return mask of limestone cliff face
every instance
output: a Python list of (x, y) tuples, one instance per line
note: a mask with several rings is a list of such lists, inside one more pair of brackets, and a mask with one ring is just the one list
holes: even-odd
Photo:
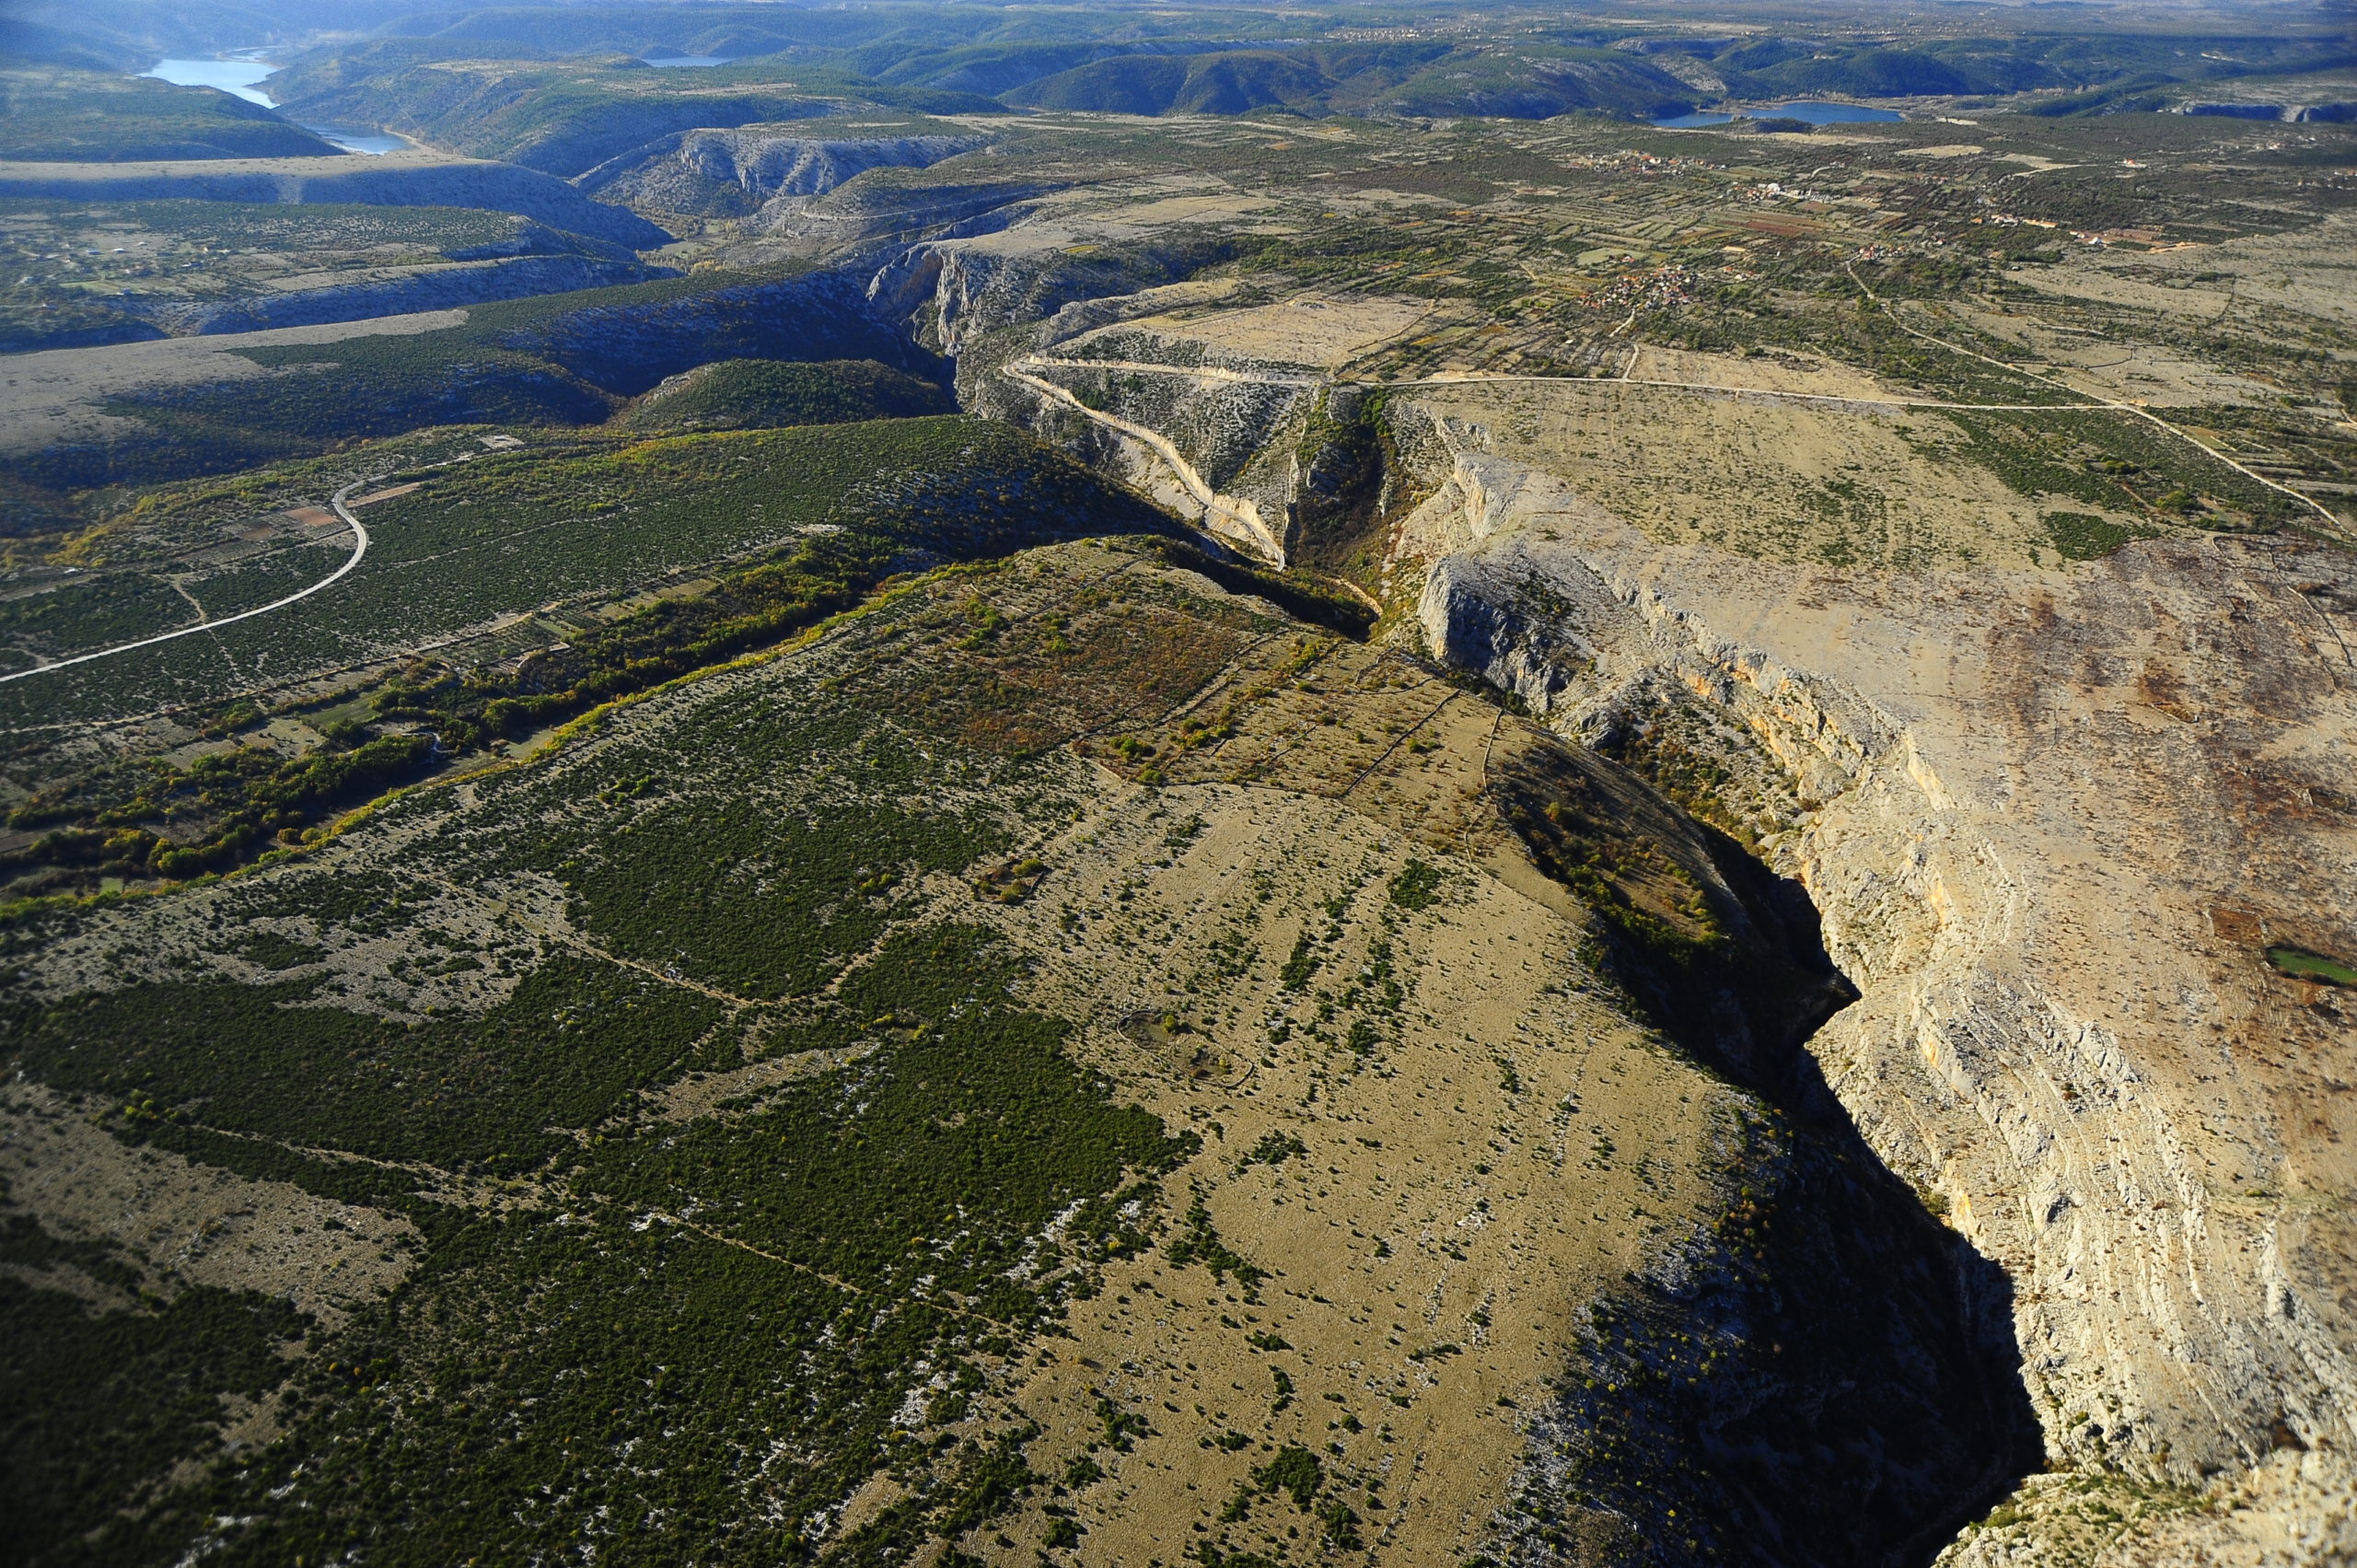
[(922, 168), (987, 145), (988, 138), (977, 135), (923, 135), (866, 138), (815, 137), (759, 127), (743, 129), (699, 129), (674, 133), (607, 160), (576, 178), (574, 184), (603, 198), (665, 212), (737, 217), (753, 215), (782, 216), (801, 199), (823, 194), (874, 168)]
[[(1295, 451), (1315, 392), (1310, 386), (1260, 379), (1217, 379), (1105, 367), (1070, 359), (1026, 357), (1008, 369), (1070, 410), (1094, 413), (1093, 428), (1068, 443), (1157, 494), (1170, 484), (1164, 470), (1193, 475), (1169, 496), (1184, 517), (1195, 515), (1184, 493), (1213, 494), (1225, 514), (1242, 521), (1241, 534), (1260, 559), (1284, 564), (1284, 518), (1301, 482)], [(1138, 450), (1120, 434), (1125, 430), (1145, 433), (1154, 452)]]
[(863, 182), (837, 188), (824, 195), (774, 203), (746, 226), (803, 254), (830, 258), (856, 256), (867, 257), (894, 277), (904, 279), (927, 270), (929, 256), (920, 241), (998, 232), (1028, 210), (1026, 204), (1055, 187), (1043, 183), (997, 180), (916, 186)]
[(958, 358), (960, 401), (970, 409), (1020, 421), (1034, 400), (1020, 393), (1011, 398), (998, 367), (1055, 341), (1077, 310), (1119, 310), (1116, 302), (1174, 285), (1202, 264), (1202, 254), (1187, 237), (1136, 236), (1120, 247), (1082, 245), (1080, 226), (1046, 211), (1053, 186), (995, 184), (915, 192), (849, 188), (839, 195), (859, 199), (829, 211), (836, 197), (823, 198), (793, 222), (807, 230), (838, 218), (864, 233), (839, 236), (838, 247), (869, 243), (886, 225), (896, 237), (922, 237), (877, 247), (867, 297), (877, 315), (898, 321), (924, 346)]
[[(1410, 521), (1400, 548), (1429, 563), (1420, 612), (1435, 654), (1516, 691), (1562, 728), (1596, 738), (1686, 703), (1734, 722), (1764, 769), (1785, 779), (1798, 808), (1768, 854), (1805, 885), (1822, 912), (1828, 949), (1863, 993), (1809, 1047), (1877, 1156), (1945, 1205), (1950, 1225), (2012, 1279), (2014, 1329), (2049, 1456), (2072, 1468), (2189, 1486), (2247, 1484), (2243, 1515), (2186, 1515), (2167, 1526), (2175, 1561), (2252, 1561), (2250, 1540), (2304, 1538), (2312, 1562), (2357, 1549), (2347, 1503), (2350, 1445), (2357, 1442), (2357, 1035), (2347, 994), (2283, 977), (2268, 963), (2270, 944), (2357, 953), (2347, 881), (2357, 853), (2356, 564), (2344, 552), (2274, 539), (2150, 540), (2068, 572), (1892, 575), (1800, 569), (1651, 541), (1542, 473), (1460, 449), (1442, 492)], [(2008, 1560), (1986, 1536), (1953, 1549), (1961, 1559)], [(2148, 1531), (2113, 1550), (2157, 1551)]]

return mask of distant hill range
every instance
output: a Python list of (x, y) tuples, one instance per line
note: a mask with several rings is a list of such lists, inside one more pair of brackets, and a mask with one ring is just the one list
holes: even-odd
[[(334, 31), (332, 42), (290, 49), (270, 91), (295, 120), (378, 125), (447, 148), (572, 178), (669, 135), (858, 112), (864, 108), (970, 116), (1022, 110), (1151, 115), (1252, 113), (1546, 118), (1572, 112), (1643, 120), (1713, 104), (1814, 96), (1864, 99), (2038, 96), (2034, 107), (2059, 114), (2270, 102), (2273, 94), (2221, 90), (2223, 84), (2344, 69), (2357, 61), (2345, 29), (2288, 26), (2226, 36), (2087, 31), (1903, 38), (1861, 34), (1665, 33), (1628, 25), (1436, 29), (1407, 18), (1370, 38), (1366, 22), (1271, 12), (1113, 12), (1059, 22), (1079, 36), (1043, 41), (1019, 17), (946, 6), (809, 10), (771, 5), (519, 6), (483, 10), (414, 10), (373, 0), (333, 0), (296, 12), (277, 0), (205, 0), (170, 12), (124, 0), (26, 0), (0, 22), (0, 49), (19, 60), (135, 70), (166, 52), (208, 53)], [(309, 135), (234, 110), (213, 108), (204, 134), (246, 147)], [(700, 70), (656, 70), (644, 62), (683, 55), (727, 62)]]

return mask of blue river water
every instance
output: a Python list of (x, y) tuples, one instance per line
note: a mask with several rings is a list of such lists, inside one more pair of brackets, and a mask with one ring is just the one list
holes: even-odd
[(278, 68), (261, 62), (235, 60), (184, 60), (166, 59), (143, 75), (177, 85), (215, 87), (258, 104), (270, 106), (273, 100), (256, 86)]
[[(1757, 119), (1775, 117), (1801, 120), (1816, 125), (1855, 122), (1887, 122), (1899, 121), (1904, 117), (1893, 110), (1844, 103), (1805, 100), (1746, 110), (1744, 117)], [(1723, 112), (1689, 113), (1654, 121), (1655, 125), (1666, 128), (1697, 128), (1728, 123), (1736, 116)]]
[(383, 132), (327, 122), (299, 122), (306, 128), (349, 152), (373, 156), (380, 156), (400, 150), (411, 145), (402, 137)]
[[(211, 60), (166, 59), (143, 75), (177, 85), (215, 87), (264, 107), (273, 107), (273, 99), (258, 86), (279, 68), (264, 62), (231, 59)], [(323, 122), (295, 122), (348, 152), (379, 157), (410, 145), (401, 137), (377, 131)]]

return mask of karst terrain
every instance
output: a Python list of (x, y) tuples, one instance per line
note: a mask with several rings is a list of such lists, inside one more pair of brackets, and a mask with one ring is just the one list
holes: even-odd
[(2330, 6), (1119, 8), (788, 5), (150, 6), (16, 9), (0, 29), (0, 1543), (21, 1564), (885, 1564), (1085, 1568), (2271, 1567), (2357, 1560), (2357, 52)]

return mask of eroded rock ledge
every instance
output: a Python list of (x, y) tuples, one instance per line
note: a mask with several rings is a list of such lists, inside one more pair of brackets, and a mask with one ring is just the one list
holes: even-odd
[[(608, 159), (576, 178), (573, 183), (609, 201), (639, 203), (663, 212), (739, 217), (758, 213), (774, 218), (804, 198), (824, 194), (872, 168), (922, 168), (988, 144), (982, 135), (911, 135), (892, 137), (816, 137), (776, 127), (678, 131)], [(788, 204), (773, 214), (772, 204)]]
[[(1430, 563), (1419, 611), (1435, 653), (1519, 694), (1560, 728), (1597, 741), (1667, 728), (1717, 755), (1733, 810), (1767, 829), (1763, 851), (1817, 902), (1829, 952), (1864, 993), (1808, 1048), (1868, 1144), (2013, 1282), (2013, 1327), (2048, 1455), (2085, 1478), (2177, 1497), (2172, 1518), (2118, 1543), (2124, 1560), (2245, 1561), (2273, 1540), (2329, 1557), (2357, 1548), (2347, 1503), (2357, 1366), (2352, 1366), (2350, 1098), (2357, 1052), (2336, 993), (2276, 974), (2264, 949), (2282, 942), (2347, 954), (2357, 943), (2344, 897), (2357, 788), (2348, 750), (2357, 673), (2346, 644), (2357, 571), (2344, 553), (2270, 538), (2144, 541), (2073, 571), (1892, 575), (1792, 567), (1650, 540), (1543, 473), (1460, 446), (1444, 488), (1404, 528), (1399, 550)], [(2026, 1526), (1979, 1531), (1950, 1550), (1962, 1561), (2038, 1554), (2042, 1481), (2017, 1500)], [(2213, 1506), (2240, 1487), (2241, 1513)]]

